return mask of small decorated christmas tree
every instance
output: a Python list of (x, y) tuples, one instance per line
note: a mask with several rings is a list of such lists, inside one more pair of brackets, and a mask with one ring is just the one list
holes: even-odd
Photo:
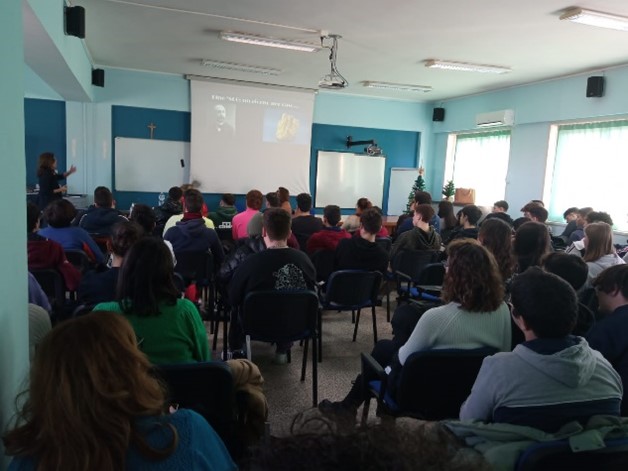
[(423, 177), (424, 171), (424, 167), (419, 167), (418, 172), (418, 176), (414, 183), (412, 188), (408, 196), (408, 201), (406, 211), (409, 215), (412, 211), (411, 207), (414, 202), (415, 193), (418, 191), (425, 191), (425, 182)]
[(446, 200), (449, 200), (454, 196), (455, 192), (455, 188), (453, 180), (449, 180), (443, 188), (442, 193)]

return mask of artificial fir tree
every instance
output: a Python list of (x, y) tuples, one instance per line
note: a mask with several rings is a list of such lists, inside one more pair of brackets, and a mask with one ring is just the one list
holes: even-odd
[(455, 188), (453, 180), (449, 180), (443, 188), (442, 193), (446, 200), (448, 200), (455, 195)]
[(413, 212), (411, 207), (414, 202), (415, 193), (418, 191), (425, 191), (425, 182), (423, 176), (424, 172), (424, 168), (420, 167), (418, 170), (418, 175), (408, 196), (408, 201), (406, 211), (409, 214)]

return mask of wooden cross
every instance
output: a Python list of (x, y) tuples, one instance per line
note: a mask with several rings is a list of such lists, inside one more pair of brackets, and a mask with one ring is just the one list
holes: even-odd
[(150, 139), (153, 139), (154, 137), (154, 130), (158, 127), (152, 122), (147, 126), (150, 130)]

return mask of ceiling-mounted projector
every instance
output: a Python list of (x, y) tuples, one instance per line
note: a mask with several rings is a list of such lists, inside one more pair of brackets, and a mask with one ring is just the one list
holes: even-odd
[(319, 88), (332, 89), (340, 89), (344, 88), (348, 86), (348, 82), (343, 78), (339, 76), (334, 76), (330, 74), (325, 76), (320, 80), (318, 84)]
[[(325, 36), (321, 36), (321, 46), (330, 49), (330, 55), (329, 57), (331, 69), (329, 74), (325, 75), (318, 83), (319, 88), (330, 89), (336, 90), (345, 88), (349, 85), (348, 81), (340, 74), (336, 67), (336, 63), (338, 44), (338, 40), (341, 36), (333, 34), (330, 34)], [(331, 39), (332, 42), (330, 46), (324, 44), (324, 39)]]

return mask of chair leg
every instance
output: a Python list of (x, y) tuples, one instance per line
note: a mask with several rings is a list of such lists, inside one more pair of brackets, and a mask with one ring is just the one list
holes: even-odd
[(371, 398), (369, 394), (369, 396), (364, 402), (362, 411), (361, 424), (364, 427), (367, 423), (369, 413), (370, 403)]
[(223, 324), (223, 351), (224, 353), (223, 358), (227, 358), (228, 346), (228, 330), (229, 314), (226, 309), (224, 313)]
[(389, 322), (389, 324), (391, 319), (390, 316), (390, 287), (387, 283), (386, 301), (387, 305), (387, 322)]
[(356, 320), (356, 317), (355, 310), (352, 310), (352, 324), (355, 324)]
[(371, 307), (372, 311), (373, 333), (374, 337), (374, 343), (376, 344), (378, 340), (377, 329), (376, 313), (376, 309), (375, 306), (373, 306)]
[(220, 322), (217, 318), (216, 320), (212, 320), (210, 325), (214, 326), (213, 327), (213, 332), (209, 332), (214, 334), (213, 335), (212, 351), (216, 351), (217, 347), (218, 331), (219, 333)]
[(361, 309), (358, 309), (355, 321), (355, 324), (353, 336), (353, 342), (355, 342), (357, 337), (357, 333), (359, 324)]
[[(307, 358), (308, 351), (309, 339), (305, 339), (305, 341), (303, 351), (303, 359), (302, 364), (301, 381), (305, 381)], [(315, 339), (313, 343), (317, 342), (316, 341)]]
[(287, 363), (291, 363), (291, 348), (286, 352), (287, 358)]
[(318, 367), (316, 359), (318, 355), (317, 354), (316, 335), (314, 335), (312, 339), (313, 340), (312, 345), (313, 343), (312, 352), (312, 373), (313, 395), (313, 406), (316, 407), (318, 403)]
[(318, 311), (318, 339), (314, 338), (314, 342), (318, 341), (318, 362), (322, 362), (322, 311), (320, 308)]
[(246, 335), (246, 348), (247, 352), (246, 352), (248, 361), (251, 361), (251, 356), (252, 358), (251, 352), (250, 335)]

